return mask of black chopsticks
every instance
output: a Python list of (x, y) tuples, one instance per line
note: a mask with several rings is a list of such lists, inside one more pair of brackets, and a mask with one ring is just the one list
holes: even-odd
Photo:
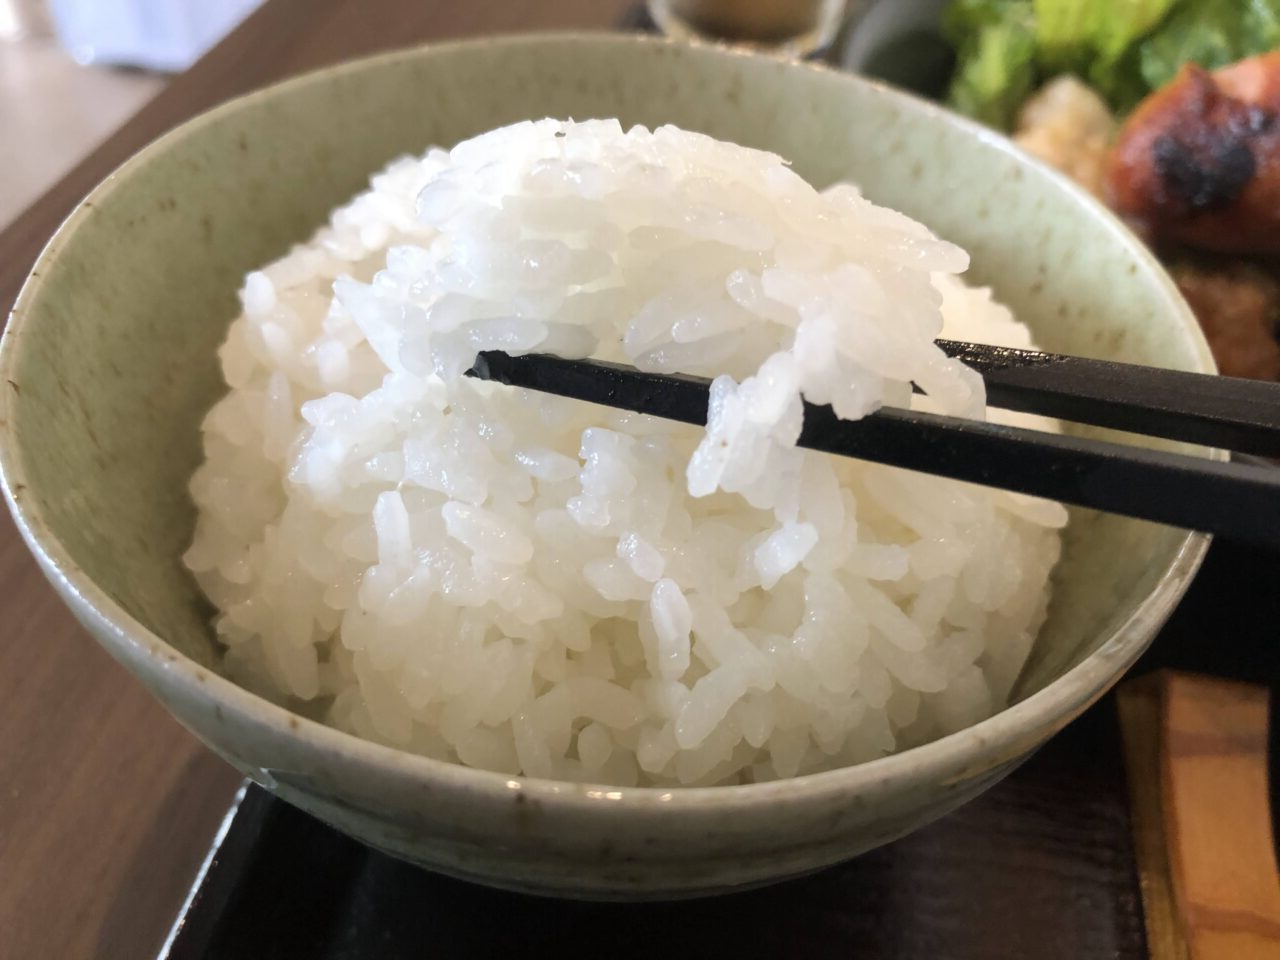
[[(830, 408), (806, 403), (800, 446), (1272, 546), (1280, 546), (1280, 470), (1265, 466), (1223, 462), (1126, 445), (886, 407), (858, 421), (841, 421)], [(986, 380), (990, 405), (1221, 447), (1266, 452), (1280, 451), (1280, 385), (940, 340), (943, 350), (976, 368)], [(483, 352), (469, 374), (480, 378), (697, 425), (705, 425), (710, 381), (700, 377), (647, 373), (628, 366), (593, 360), (571, 360), (537, 354), (514, 357), (500, 352)]]
[(948, 355), (979, 371), (987, 385), (988, 405), (1132, 432), (1265, 456), (1280, 456), (1280, 384), (1184, 372), (1129, 364), (939, 339), (936, 344)]

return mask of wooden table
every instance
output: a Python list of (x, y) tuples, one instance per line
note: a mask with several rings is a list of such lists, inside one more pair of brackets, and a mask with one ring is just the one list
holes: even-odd
[[(0, 958), (149, 957), (157, 951), (240, 778), (194, 740), (81, 630), (40, 575), (8, 517), (0, 510), (0, 726)], [(632, 0), (270, 0), (189, 71), (175, 78), (161, 93), (0, 235), (0, 302), (6, 315), (37, 253), (62, 219), (88, 190), (141, 146), (189, 117), (231, 97), (301, 71), (389, 48), (452, 37), (536, 29), (606, 28), (618, 22)]]

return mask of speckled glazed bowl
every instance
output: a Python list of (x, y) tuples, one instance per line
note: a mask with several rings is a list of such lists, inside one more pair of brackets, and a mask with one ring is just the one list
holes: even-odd
[(406, 51), (315, 73), (232, 102), (185, 125), (135, 156), (84, 200), (49, 245), (20, 296), (0, 351), (0, 464), (9, 505), (46, 574), (86, 628), (193, 732), (240, 770), (286, 799), (372, 845), (446, 873), (518, 889), (602, 898), (696, 895), (775, 880), (832, 864), (913, 830), (980, 793), (1098, 698), (1142, 652), (1193, 576), (1207, 542), (1186, 532), (1078, 511), (1073, 515), (1051, 613), (1012, 707), (964, 732), (861, 766), (769, 784), (684, 790), (617, 789), (513, 778), (425, 759), (357, 739), (265, 701), (221, 677), (205, 604), (178, 559), (194, 529), (186, 482), (201, 456), (197, 424), (222, 389), (215, 352), (236, 309), (241, 275), (303, 239), (388, 159), (530, 116), (620, 117), (625, 125), (671, 123), (782, 153), (816, 185), (852, 178), (874, 199), (907, 211), (973, 252), (975, 280), (993, 285), (1050, 349), (1204, 371), (1213, 365), (1191, 316), (1151, 256), (1102, 208), (994, 135), (920, 101), (826, 70), (637, 37), (596, 35), (499, 38)]

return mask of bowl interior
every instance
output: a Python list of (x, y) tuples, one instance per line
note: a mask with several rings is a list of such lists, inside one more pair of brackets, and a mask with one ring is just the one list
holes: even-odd
[[(237, 307), (236, 292), (243, 274), (306, 238), (334, 206), (361, 190), (371, 172), (398, 154), (454, 142), (497, 125), (531, 117), (620, 117), (624, 124), (674, 124), (780, 153), (817, 186), (850, 178), (874, 199), (919, 218), (973, 253), (972, 279), (994, 287), (1048, 349), (1195, 370), (1212, 369), (1194, 322), (1154, 263), (1111, 218), (1056, 176), (1014, 154), (1000, 139), (915, 100), (836, 74), (723, 51), (633, 38), (598, 36), (483, 41), (396, 54), (301, 78), (209, 114), (143, 152), (87, 199), (45, 253), (17, 308), (4, 353), (4, 470), (10, 493), (31, 535), (74, 583), (85, 577), (149, 631), (201, 664), (216, 664), (206, 605), (179, 560), (194, 527), (186, 483), (200, 458), (199, 422), (222, 388), (215, 352)], [(1150, 592), (1188, 537), (1183, 531), (1074, 510), (1050, 615), (1021, 686), (1032, 693), (1095, 650)]]

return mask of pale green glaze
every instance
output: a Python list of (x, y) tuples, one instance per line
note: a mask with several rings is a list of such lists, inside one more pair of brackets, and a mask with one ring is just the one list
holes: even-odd
[(248, 694), (216, 675), (206, 608), (178, 561), (193, 526), (185, 484), (199, 457), (199, 419), (221, 389), (216, 358), (242, 274), (301, 240), (389, 158), (525, 118), (619, 116), (624, 123), (672, 123), (779, 152), (817, 185), (852, 178), (872, 197), (918, 217), (973, 252), (973, 277), (993, 285), (1050, 349), (1197, 370), (1212, 369), (1207, 350), (1187, 310), (1153, 260), (1111, 217), (1060, 179), (1014, 153), (1002, 140), (914, 100), (832, 73), (719, 50), (601, 35), (487, 40), (396, 54), (312, 75), (243, 99), (195, 120), (139, 154), (93, 193), (51, 242), (19, 300), (0, 354), (0, 463), (11, 507), (46, 572), (90, 631), (203, 739), (238, 766), (301, 805), (380, 846), (452, 873), (518, 887), (600, 896), (690, 894), (772, 879), (829, 864), (917, 827), (985, 788), (1102, 693), (1141, 652), (1184, 588), (1203, 552), (1203, 538), (1112, 517), (1074, 515), (1053, 609), (1023, 685), (1024, 701), (970, 731), (861, 767), (776, 784), (703, 790), (594, 792), (579, 786), (507, 779), (408, 756), (322, 727)]

